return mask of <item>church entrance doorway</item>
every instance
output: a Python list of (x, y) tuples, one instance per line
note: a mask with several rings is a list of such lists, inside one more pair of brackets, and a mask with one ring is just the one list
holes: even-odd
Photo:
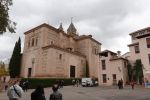
[(70, 77), (76, 78), (75, 77), (75, 66), (72, 66), (71, 64), (70, 69)]
[(28, 77), (31, 77), (32, 72), (32, 68), (28, 68)]

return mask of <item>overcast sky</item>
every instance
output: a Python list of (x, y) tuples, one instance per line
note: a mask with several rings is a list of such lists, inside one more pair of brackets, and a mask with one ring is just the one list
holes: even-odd
[(13, 0), (13, 6), (11, 6), (10, 13), (10, 18), (17, 23), (17, 28), (16, 32), (18, 33), (13, 34), (7, 33), (3, 35), (0, 35), (0, 60), (7, 58), (10, 58), (16, 41), (17, 41), (20, 35), (22, 42), (22, 47), (23, 49), (24, 39), (24, 32), (39, 25), (43, 23), (47, 23), (57, 28), (62, 21), (63, 24), (63, 28), (64, 26), (65, 32), (68, 27), (69, 26), (71, 17), (73, 17), (73, 22), (77, 30), (80, 35), (85, 34), (91, 34), (93, 37), (95, 39), (102, 43), (102, 50), (108, 49), (113, 51), (115, 52), (119, 50), (120, 50), (122, 55), (123, 54), (129, 51), (127, 45), (131, 43), (130, 37), (129, 34), (130, 33), (137, 30), (142, 28), (149, 27), (150, 25), (150, 0)]

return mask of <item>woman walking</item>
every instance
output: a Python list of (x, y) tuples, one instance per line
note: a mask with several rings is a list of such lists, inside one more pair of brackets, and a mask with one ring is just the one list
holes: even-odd
[(31, 100), (46, 100), (44, 93), (44, 87), (43, 89), (42, 85), (38, 85), (36, 89), (34, 89), (36, 90), (31, 93)]

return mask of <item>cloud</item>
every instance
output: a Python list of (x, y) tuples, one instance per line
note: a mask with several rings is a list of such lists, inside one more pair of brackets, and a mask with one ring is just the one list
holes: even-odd
[[(22, 45), (23, 47), (24, 36), (24, 32), (40, 24), (44, 23), (48, 23), (57, 28), (62, 21), (65, 30), (67, 29), (70, 23), (70, 18), (73, 17), (73, 22), (77, 29), (80, 35), (83, 34), (90, 34), (97, 40), (102, 43), (102, 49), (109, 49), (114, 51), (115, 53), (118, 49), (119, 50), (123, 53), (127, 52), (128, 50), (127, 44), (131, 43), (130, 37), (128, 34), (133, 31), (149, 26), (150, 26), (150, 21), (149, 17), (150, 13), (150, 5), (149, 7), (150, 1), (148, 0), (13, 0), (14, 3), (10, 11), (10, 16), (13, 21), (17, 22), (17, 34), (5, 34), (1, 36), (0, 37), (0, 42), (1, 40), (0, 47), (0, 54), (2, 54), (1, 58), (0, 59), (7, 57), (12, 54), (13, 47), (19, 36), (21, 36), (22, 41)], [(5, 52), (6, 54), (3, 53)]]

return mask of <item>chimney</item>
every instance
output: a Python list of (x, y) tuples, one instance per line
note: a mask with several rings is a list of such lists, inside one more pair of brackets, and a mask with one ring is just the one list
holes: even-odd
[(121, 57), (121, 51), (117, 51), (118, 58), (119, 57)]

